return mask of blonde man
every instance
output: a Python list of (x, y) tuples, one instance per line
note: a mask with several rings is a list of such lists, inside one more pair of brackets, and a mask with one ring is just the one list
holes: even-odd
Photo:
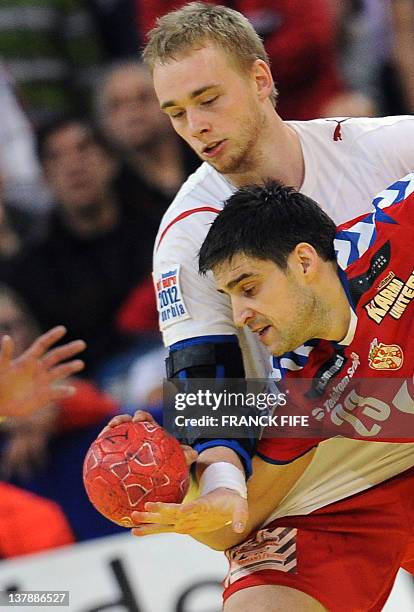
[[(248, 21), (239, 13), (228, 8), (196, 2), (163, 16), (150, 34), (143, 58), (152, 71), (155, 89), (162, 110), (168, 115), (175, 130), (198, 154), (203, 163), (183, 186), (162, 220), (154, 251), (154, 280), (158, 297), (161, 330), (169, 350), (168, 377), (260, 377), (269, 373), (269, 362), (257, 342), (248, 331), (238, 331), (233, 322), (228, 298), (217, 292), (211, 277), (202, 278), (198, 275), (197, 256), (210, 225), (228, 197), (239, 187), (271, 178), (292, 186), (319, 202), (337, 224), (367, 211), (374, 195), (411, 170), (414, 165), (414, 152), (411, 141), (414, 136), (414, 118), (406, 116), (375, 119), (351, 119), (346, 117), (299, 122), (284, 122), (275, 110), (275, 87), (263, 44)], [(197, 474), (210, 484), (192, 508), (192, 520), (208, 506), (209, 527), (218, 529), (231, 519), (235, 533), (246, 530), (247, 514), (245, 475), (250, 476), (255, 446), (247, 436), (232, 440), (188, 439), (198, 453)], [(255, 610), (321, 610), (320, 603), (304, 595), (285, 591), (283, 599), (269, 604), (266, 593), (262, 601), (255, 593)], [(230, 598), (226, 604), (226, 611), (239, 604)], [(341, 461), (330, 448), (332, 462)], [(292, 368), (301, 355), (292, 355)], [(290, 457), (293, 466), (302, 458)], [(214, 479), (222, 485), (214, 489)], [(183, 522), (179, 529), (187, 531)]]

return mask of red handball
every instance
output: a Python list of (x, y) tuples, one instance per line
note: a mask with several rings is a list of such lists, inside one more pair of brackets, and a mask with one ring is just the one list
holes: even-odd
[(152, 422), (134, 422), (130, 421), (116, 426), (100, 434), (90, 447), (84, 460), (83, 478), (86, 491), (91, 502), (98, 511), (107, 518), (120, 525), (129, 528), (134, 527), (130, 516), (132, 511), (145, 511), (145, 502), (160, 502), (181, 503), (189, 487), (189, 472), (183, 452), (178, 441), (160, 427)]

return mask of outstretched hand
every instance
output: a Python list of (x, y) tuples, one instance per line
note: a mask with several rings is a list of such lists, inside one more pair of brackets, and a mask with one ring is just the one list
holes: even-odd
[(76, 391), (75, 387), (69, 384), (59, 384), (65, 379), (83, 369), (84, 365), (83, 361), (79, 359), (70, 359), (85, 349), (86, 345), (82, 340), (74, 341), (55, 348), (50, 348), (65, 335), (66, 329), (62, 326), (58, 326), (38, 337), (27, 350), (17, 358), (13, 359), (14, 343), (11, 337), (5, 335), (0, 344), (0, 416), (19, 416), (29, 414), (51, 402), (57, 401), (73, 395)]
[[(136, 526), (132, 531), (133, 535), (140, 536), (158, 533), (172, 532), (192, 535), (211, 532), (231, 524), (234, 532), (241, 533), (245, 530), (248, 518), (248, 507), (247, 500), (242, 497), (235, 491), (225, 488), (219, 488), (190, 502), (180, 504), (156, 502), (147, 502), (145, 506), (146, 512), (132, 512), (131, 517)], [(129, 421), (139, 422), (146, 421), (155, 422), (151, 414), (140, 410), (133, 415), (118, 415), (112, 418), (103, 431)], [(181, 445), (187, 461), (187, 465), (191, 465), (197, 459), (198, 453), (189, 446)]]
[(216, 531), (227, 525), (231, 525), (234, 532), (241, 533), (245, 530), (248, 518), (248, 507), (247, 500), (242, 497), (234, 490), (223, 488), (219, 488), (188, 503), (177, 504), (159, 503), (148, 502), (145, 506), (147, 512), (133, 512), (130, 517), (137, 526), (132, 531), (133, 535), (140, 536), (158, 533), (172, 532), (191, 535)]

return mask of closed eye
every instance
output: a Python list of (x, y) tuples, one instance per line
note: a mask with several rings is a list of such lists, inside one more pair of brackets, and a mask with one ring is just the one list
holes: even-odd
[(218, 98), (218, 96), (215, 96), (206, 100), (203, 100), (201, 103), (202, 106), (210, 105), (215, 102)]
[(254, 296), (254, 294), (256, 287), (254, 286), (250, 287), (244, 287), (242, 290), (243, 296), (246, 297), (250, 297)]
[(163, 112), (168, 115), (171, 119), (177, 119), (183, 117), (185, 113), (185, 110), (178, 110), (180, 109), (175, 110), (169, 109), (170, 110), (163, 109)]

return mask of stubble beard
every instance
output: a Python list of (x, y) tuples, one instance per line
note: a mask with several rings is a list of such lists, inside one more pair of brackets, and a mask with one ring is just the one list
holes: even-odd
[(260, 139), (260, 121), (254, 115), (243, 122), (248, 127), (244, 127), (244, 134), (237, 146), (236, 150), (228, 154), (226, 158), (222, 160), (209, 160), (208, 163), (218, 172), (229, 177), (236, 177), (242, 175), (253, 175), (257, 166), (257, 146)]
[[(271, 348), (271, 354), (280, 357), (286, 353), (294, 350), (302, 345), (309, 340), (314, 338), (316, 332), (312, 331), (318, 326), (315, 326), (315, 319), (319, 320), (318, 311), (319, 313), (319, 305), (315, 295), (310, 291), (305, 296), (302, 287), (302, 297), (292, 309), (295, 314), (292, 318), (289, 327), (280, 331), (280, 338), (277, 342), (277, 346)], [(301, 289), (298, 287), (297, 291), (299, 296)]]

